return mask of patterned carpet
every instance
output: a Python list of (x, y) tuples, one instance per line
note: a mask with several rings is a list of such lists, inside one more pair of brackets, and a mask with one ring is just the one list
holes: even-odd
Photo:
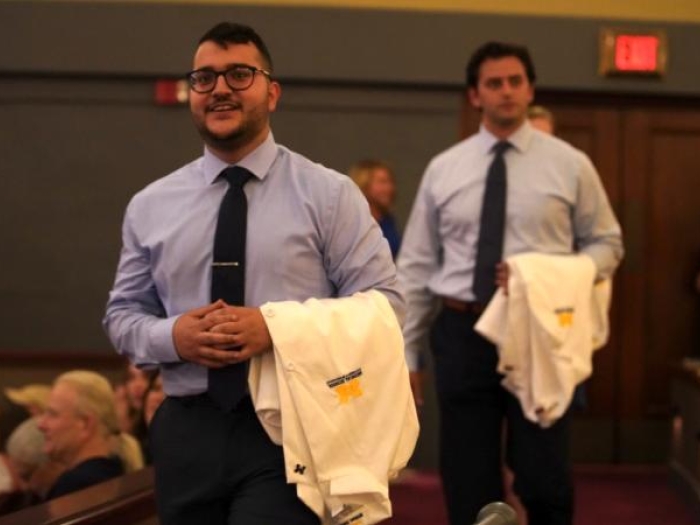
[[(575, 525), (700, 525), (694, 518), (689, 508), (670, 484), (668, 472), (664, 467), (605, 466), (579, 466), (575, 470), (576, 504)], [(385, 525), (447, 525), (439, 478), (435, 472), (406, 471), (391, 487), (394, 515), (390, 520), (384, 521)]]

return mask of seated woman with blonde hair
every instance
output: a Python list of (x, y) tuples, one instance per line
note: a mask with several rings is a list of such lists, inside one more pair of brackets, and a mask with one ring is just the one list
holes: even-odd
[(45, 412), (39, 419), (39, 428), (45, 437), (44, 450), (51, 459), (65, 465), (66, 470), (62, 473), (48, 492), (46, 499), (50, 499), (76, 491), (142, 467), (143, 460), (138, 443), (133, 437), (121, 432), (114, 401), (114, 392), (110, 383), (105, 377), (95, 372), (78, 370), (62, 374), (54, 382)]

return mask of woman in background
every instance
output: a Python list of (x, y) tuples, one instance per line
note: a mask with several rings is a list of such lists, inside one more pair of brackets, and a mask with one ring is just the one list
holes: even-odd
[(387, 162), (379, 160), (367, 159), (354, 164), (349, 170), (348, 175), (357, 185), (365, 196), (369, 204), (371, 213), (379, 225), (385, 237), (389, 243), (392, 255), (395, 259), (399, 249), (401, 240), (392, 212), (396, 195), (396, 184), (393, 171)]

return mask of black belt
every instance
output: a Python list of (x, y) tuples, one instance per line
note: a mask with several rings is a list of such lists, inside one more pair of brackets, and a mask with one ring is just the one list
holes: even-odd
[(445, 308), (463, 313), (470, 313), (475, 315), (479, 315), (484, 312), (485, 307), (482, 303), (475, 301), (464, 301), (448, 297), (441, 297), (442, 303)]
[[(219, 405), (209, 396), (207, 392), (202, 392), (204, 393), (186, 396), (169, 396), (169, 398), (178, 402), (187, 407), (202, 407), (206, 406), (211, 407), (218, 407)], [(233, 409), (234, 412), (249, 410), (253, 408), (252, 400), (249, 395), (241, 399), (241, 400)]]

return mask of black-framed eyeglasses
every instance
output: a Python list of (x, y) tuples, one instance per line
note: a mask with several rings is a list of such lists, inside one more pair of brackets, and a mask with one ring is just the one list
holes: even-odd
[(247, 89), (253, 84), (256, 73), (261, 73), (270, 79), (270, 72), (256, 67), (244, 65), (236, 65), (221, 71), (216, 71), (212, 69), (202, 69), (191, 71), (186, 75), (190, 88), (197, 93), (209, 93), (215, 88), (219, 76), (223, 76), (227, 85), (231, 90), (238, 91), (242, 91)]

